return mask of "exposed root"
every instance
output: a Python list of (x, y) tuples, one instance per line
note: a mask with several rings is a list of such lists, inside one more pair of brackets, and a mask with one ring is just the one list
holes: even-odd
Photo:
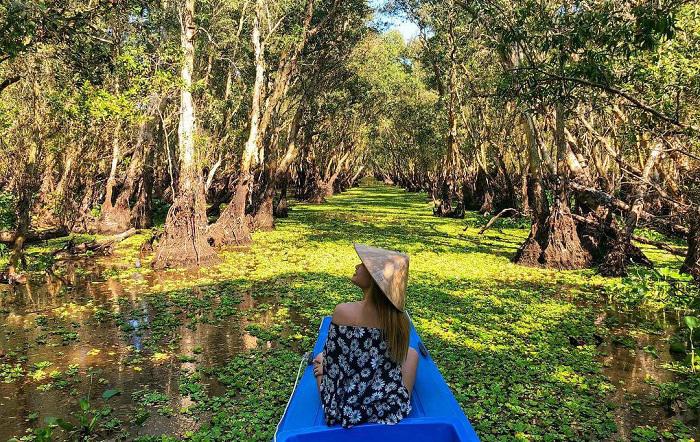
[(160, 269), (178, 267), (192, 267), (212, 264), (219, 261), (215, 251), (207, 241), (206, 233), (207, 223), (204, 204), (204, 195), (197, 196), (194, 191), (185, 191), (176, 198), (167, 215), (164, 234), (157, 247), (156, 256), (152, 264), (153, 268)]
[(533, 223), (529, 237), (516, 253), (513, 262), (526, 266), (562, 269), (578, 269), (588, 267), (592, 261), (591, 254), (583, 248), (576, 229), (576, 225), (566, 205), (558, 204), (540, 227), (537, 222)]

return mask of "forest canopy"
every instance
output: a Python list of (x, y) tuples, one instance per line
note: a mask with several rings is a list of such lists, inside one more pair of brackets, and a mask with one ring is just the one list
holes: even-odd
[[(645, 256), (631, 242), (636, 228), (643, 226), (687, 239), (688, 251), (683, 270), (697, 276), (698, 151), (700, 78), (700, 5), (689, 1), (462, 1), (393, 0), (379, 4), (362, 1), (167, 0), (11, 1), (0, 4), (0, 131), (5, 247), (13, 252), (8, 272), (14, 275), (21, 266), (23, 245), (47, 230), (114, 234), (158, 225), (149, 246), (154, 248), (153, 266), (161, 268), (215, 263), (219, 246), (250, 244), (252, 231), (273, 228), (275, 218), (287, 215), (287, 197), (317, 203), (370, 175), (413, 191), (428, 191), (436, 216), (461, 217), (466, 209), (497, 216), (526, 216), (532, 220), (532, 231), (513, 259), (521, 264), (559, 268), (597, 267), (604, 275), (622, 275), (629, 262), (645, 263)], [(381, 18), (394, 16), (417, 25), (418, 35), (410, 39), (383, 27)]]

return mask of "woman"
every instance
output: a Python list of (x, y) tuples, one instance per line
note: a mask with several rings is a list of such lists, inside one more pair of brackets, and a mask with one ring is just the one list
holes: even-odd
[(332, 425), (339, 423), (345, 428), (365, 422), (395, 424), (411, 412), (410, 395), (414, 385), (418, 360), (418, 353), (409, 346), (409, 320), (404, 310), (408, 268), (408, 256), (398, 252), (355, 244), (355, 249), (362, 262), (357, 265), (351, 281), (365, 293), (362, 301), (339, 304), (335, 308), (323, 352), (314, 358), (314, 373), (316, 377), (327, 424)]

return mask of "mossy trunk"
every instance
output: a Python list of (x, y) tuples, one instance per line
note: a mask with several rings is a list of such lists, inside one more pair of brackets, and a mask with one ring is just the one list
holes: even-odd
[[(563, 202), (556, 202), (546, 219), (538, 215), (532, 225), (530, 235), (524, 244), (519, 249), (513, 261), (519, 264), (536, 267), (563, 269), (581, 269), (589, 266), (592, 260), (591, 254), (582, 246), (579, 238), (576, 224), (570, 213), (568, 206)], [(530, 194), (531, 200), (534, 195)]]
[[(180, 267), (189, 267), (207, 265), (218, 261), (215, 251), (207, 241), (205, 234), (207, 226), (203, 188), (203, 183), (195, 188), (181, 189), (167, 214), (164, 233), (159, 242), (153, 267), (157, 269)], [(183, 175), (182, 182), (186, 179)]]

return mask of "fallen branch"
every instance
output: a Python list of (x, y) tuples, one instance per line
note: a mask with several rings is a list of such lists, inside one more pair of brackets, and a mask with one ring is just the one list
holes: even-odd
[(87, 242), (76, 244), (71, 240), (62, 248), (55, 251), (51, 254), (54, 256), (64, 253), (71, 255), (76, 255), (83, 254), (89, 251), (95, 253), (103, 255), (108, 255), (112, 253), (116, 243), (120, 242), (140, 232), (138, 229), (132, 228), (124, 232), (106, 238), (98, 241), (94, 240)]
[[(25, 240), (24, 244), (34, 243), (61, 237), (68, 236), (69, 232), (65, 227), (56, 227), (58, 228), (49, 229), (38, 232), (29, 232)], [(2, 231), (0, 233), (0, 243), (11, 244), (15, 241), (16, 232)]]
[(684, 257), (686, 256), (686, 250), (676, 248), (662, 242), (652, 240), (637, 236), (633, 235), (632, 238), (635, 241), (645, 244), (651, 245), (656, 247), (662, 250), (664, 250), (674, 255)]
[[(517, 209), (513, 208), (506, 208), (501, 211), (496, 215), (490, 219), (486, 225), (481, 229), (479, 230), (478, 234), (482, 234), (492, 226), (497, 220), (508, 212), (515, 212), (513, 213), (518, 214), (520, 213)], [(463, 232), (467, 230), (468, 226), (463, 229)]]

